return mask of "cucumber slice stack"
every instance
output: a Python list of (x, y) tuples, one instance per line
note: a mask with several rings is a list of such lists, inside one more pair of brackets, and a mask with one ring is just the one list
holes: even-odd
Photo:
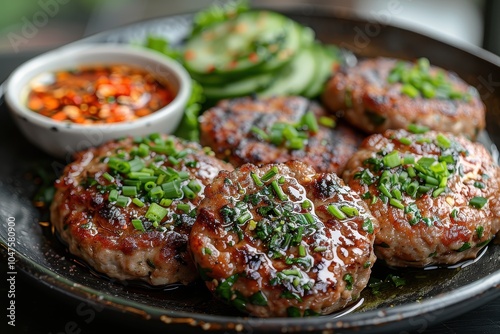
[(256, 94), (261, 96), (284, 95), (303, 95), (310, 98), (317, 97), (321, 92), (326, 81), (340, 61), (338, 49), (334, 46), (328, 46), (316, 41), (314, 31), (277, 12), (262, 10), (251, 10), (224, 21), (216, 23), (192, 34), (184, 46), (183, 63), (194, 79), (202, 85), (207, 99), (214, 100)]

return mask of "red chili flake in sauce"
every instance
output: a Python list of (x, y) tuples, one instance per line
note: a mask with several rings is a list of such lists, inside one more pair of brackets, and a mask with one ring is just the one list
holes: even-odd
[(27, 107), (33, 111), (56, 120), (84, 124), (97, 124), (130, 121), (151, 114), (169, 103), (174, 99), (175, 95), (169, 86), (159, 81), (150, 73), (143, 69), (124, 65), (112, 65), (110, 66), (102, 66), (84, 67), (74, 70), (67, 70), (44, 74), (31, 82), (27, 102)]

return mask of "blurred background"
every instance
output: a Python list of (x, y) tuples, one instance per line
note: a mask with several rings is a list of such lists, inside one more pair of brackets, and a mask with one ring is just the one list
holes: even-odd
[[(38, 53), (102, 31), (147, 19), (181, 13), (196, 11), (218, 1), (210, 0), (18, 0), (14, 1), (3, 1), (0, 13), (0, 55), (24, 52)], [(394, 24), (430, 35), (436, 38), (455, 43), (469, 43), (500, 55), (500, 39), (495, 38), (500, 31), (500, 1), (488, 0), (310, 0), (276, 0), (270, 1), (252, 0), (251, 5), (261, 7), (284, 7), (296, 5), (314, 5), (336, 13), (352, 14), (382, 23)]]

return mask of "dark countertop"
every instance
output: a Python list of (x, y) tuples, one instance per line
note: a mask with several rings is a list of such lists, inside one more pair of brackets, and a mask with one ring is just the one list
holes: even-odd
[[(82, 301), (73, 299), (38, 282), (34, 279), (19, 272), (16, 277), (16, 327), (7, 326), (6, 312), (7, 304), (7, 262), (5, 256), (6, 252), (2, 249), (0, 259), (0, 271), (2, 275), (0, 288), (2, 316), (0, 333), (73, 333), (77, 334), (109, 332), (108, 328), (112, 328), (113, 332), (121, 332), (125, 333), (134, 332), (147, 333), (147, 324), (130, 322), (126, 315), (117, 314), (107, 310), (97, 309), (93, 306)], [(500, 298), (496, 298), (480, 307), (453, 319), (441, 322), (428, 316), (417, 320), (415, 325), (416, 331), (410, 332), (427, 334), (436, 333), (444, 334), (461, 333), (470, 333), (495, 334), (500, 333)], [(33, 57), (35, 53), (28, 54), (10, 54), (0, 55), (0, 82), (4, 81), (10, 72), (19, 64)], [(429, 323), (435, 324), (429, 327)]]

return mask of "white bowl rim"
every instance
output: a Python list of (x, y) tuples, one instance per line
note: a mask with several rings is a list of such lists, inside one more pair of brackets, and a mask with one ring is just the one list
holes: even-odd
[[(177, 61), (157, 51), (133, 44), (115, 43), (83, 43), (83, 44), (63, 46), (36, 56), (17, 67), (9, 76), (5, 82), (4, 98), (14, 113), (29, 120), (37, 125), (52, 128), (65, 132), (76, 131), (91, 131), (112, 130), (121, 131), (139, 126), (146, 126), (164, 117), (166, 113), (172, 113), (172, 109), (182, 113), (191, 93), (191, 77), (185, 68)], [(90, 54), (114, 54), (118, 55), (126, 53), (127, 55), (152, 61), (170, 70), (179, 82), (177, 94), (169, 104), (148, 115), (130, 121), (111, 123), (88, 124), (84, 125), (70, 122), (58, 122), (31, 110), (21, 102), (19, 98), (21, 87), (16, 86), (17, 82), (27, 75), (31, 79), (35, 76), (25, 73), (38, 67), (38, 63), (42, 62), (43, 65), (54, 63), (59, 59), (83, 52)], [(103, 62), (103, 64), (112, 64), (112, 62)]]

